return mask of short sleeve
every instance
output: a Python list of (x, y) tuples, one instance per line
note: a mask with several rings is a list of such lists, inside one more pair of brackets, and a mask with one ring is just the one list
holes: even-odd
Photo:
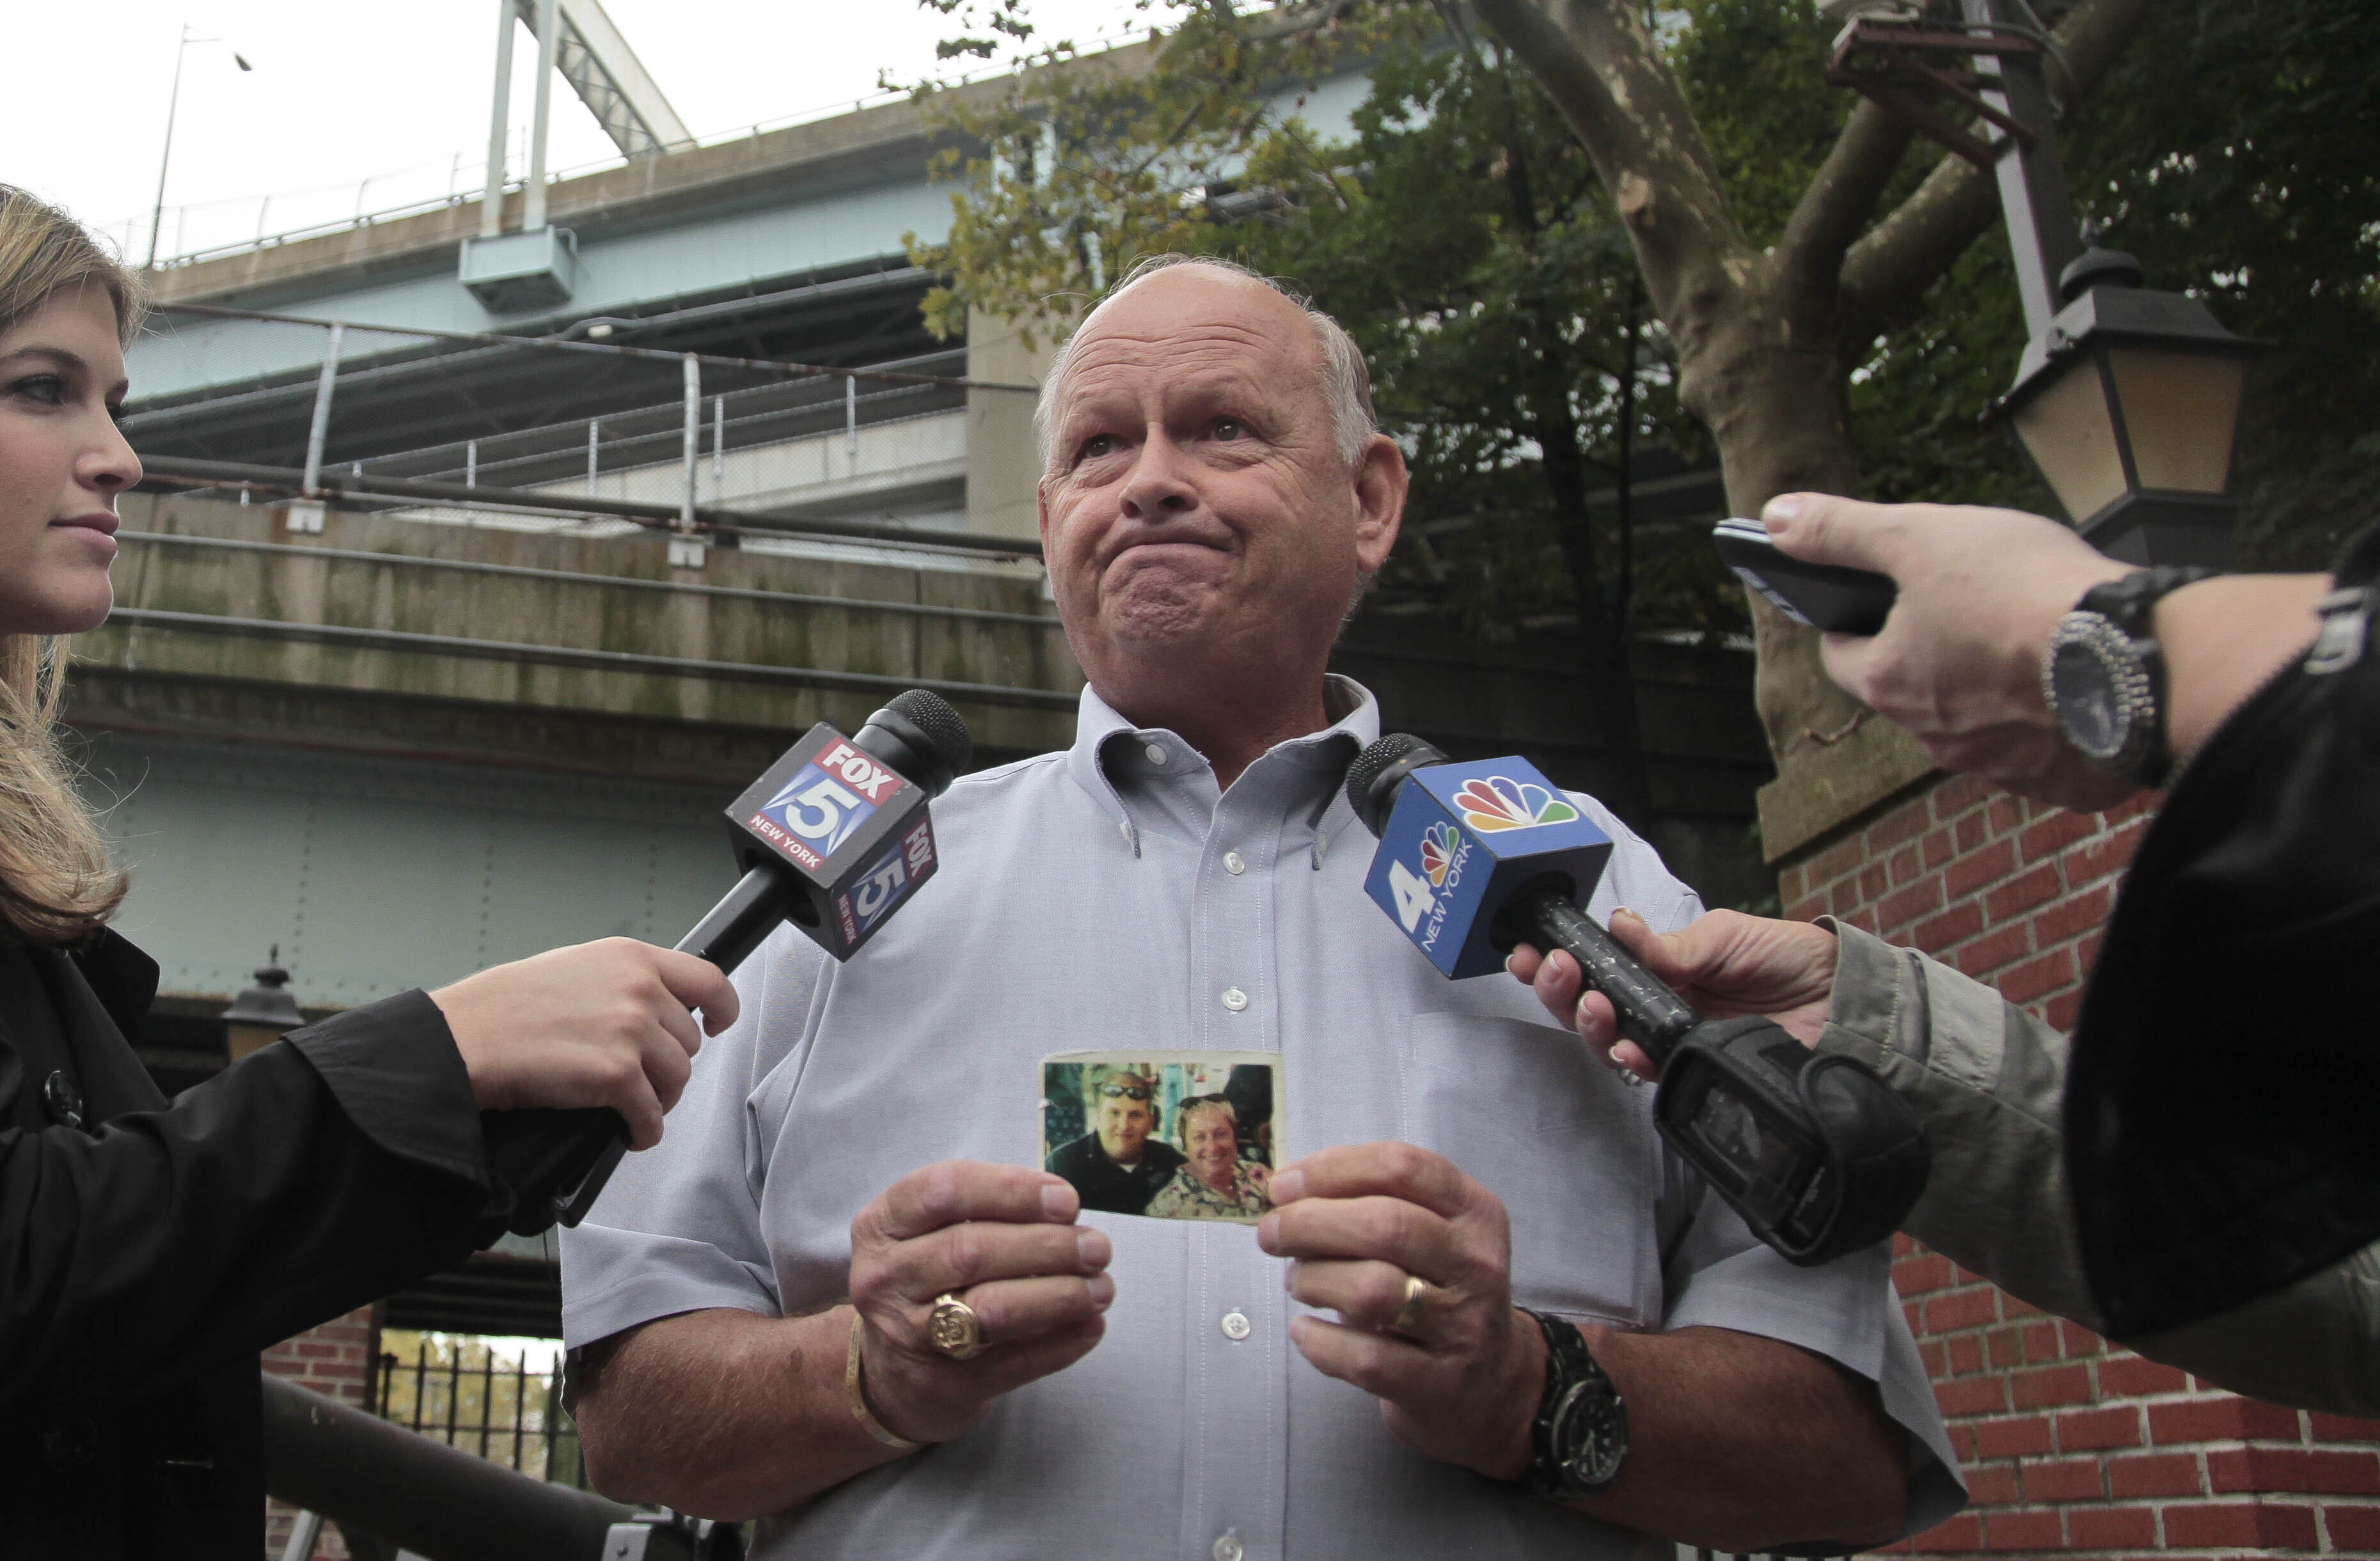
[(1658, 932), (1673, 933), (1699, 918), (1706, 909), (1695, 890), (1668, 871), (1658, 852), (1595, 797), (1571, 791), (1567, 794), (1613, 842), (1603, 875), (1585, 907), (1597, 922), (1607, 924), (1613, 911), (1624, 907), (1633, 910)]
[(1709, 1325), (1776, 1339), (1823, 1355), (1877, 1385), (1884, 1411), (1908, 1433), (1912, 1446), (1902, 1538), (1937, 1525), (1963, 1507), (1966, 1495), (1930, 1384), (1889, 1277), (1889, 1244), (1883, 1242), (1815, 1267), (1795, 1266), (1766, 1246), (1716, 1194), (1706, 1191), (1692, 1224), (1666, 1261), (1664, 1329)]
[(662, 1140), (654, 1148), (626, 1156), (584, 1222), (561, 1233), (565, 1342), (572, 1350), (658, 1318), (697, 1310), (726, 1308), (775, 1316), (782, 1310), (759, 1217), (760, 1174), (747, 1101), (772, 1065), (807, 1040), (809, 992), (816, 986), (815, 949), (784, 928), (733, 976), (741, 1004), (737, 1023), (703, 1044), (679, 1102), (665, 1119)]
[[(1889, 1247), (1882, 1243), (1815, 1268), (1796, 1267), (1758, 1240), (1737, 1215), (1665, 1146), (1665, 1204), (1692, 1211), (1682, 1231), (1664, 1243), (1664, 1329), (1711, 1325), (1784, 1341), (1826, 1357), (1877, 1385), (1882, 1407), (1909, 1434), (1912, 1449), (1902, 1537), (1931, 1528), (1964, 1506), (1965, 1494), (1926, 1373), (1889, 1279)], [(1706, 911), (1696, 892), (1667, 870), (1655, 849), (1592, 797), (1570, 793), (1613, 841), (1612, 855), (1586, 909), (1600, 922), (1625, 905), (1660, 932), (1676, 932)]]

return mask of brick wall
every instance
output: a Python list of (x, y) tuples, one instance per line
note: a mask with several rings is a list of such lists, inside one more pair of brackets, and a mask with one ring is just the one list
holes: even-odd
[[(2041, 1313), (1902, 1236), (1892, 1271), (1970, 1484), (1973, 1505), (1951, 1521), (1893, 1548), (1898, 1553), (1945, 1557), (2037, 1550), (2116, 1556), (2380, 1555), (2380, 1423), (2282, 1409), (2238, 1398)], [(2063, 1028), (2070, 1028), (2123, 870), (2150, 820), (2142, 802), (2095, 815), (2075, 815), (2010, 797), (1970, 778), (1952, 778), (1901, 804), (1780, 872), (1779, 895), (1789, 917), (1830, 914), (1951, 963)]]
[[(365, 1402), (369, 1366), (375, 1336), (371, 1309), (368, 1306), (277, 1344), (263, 1353), (263, 1369), (309, 1389), (361, 1407)], [(293, 1507), (268, 1497), (265, 1557), (279, 1561), (296, 1515)], [(346, 1561), (349, 1555), (334, 1525), (325, 1523), (313, 1555), (322, 1561)]]

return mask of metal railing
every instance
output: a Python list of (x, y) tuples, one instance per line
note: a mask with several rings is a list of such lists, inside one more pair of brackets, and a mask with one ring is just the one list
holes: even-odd
[(562, 1406), (563, 1371), (531, 1372), (525, 1353), (506, 1361), (487, 1346), (423, 1337), (408, 1361), (395, 1351), (382, 1351), (373, 1360), (367, 1398), (378, 1417), (534, 1479), (587, 1489), (577, 1427)]
[[(320, 363), (261, 372), (249, 383), (136, 409), (124, 422), (137, 445), (152, 433), (169, 440), (187, 423), (235, 414), (294, 444), (298, 417), (305, 417), (304, 467), (290, 469), (300, 496), (317, 500), (334, 490), (430, 501), (429, 520), (458, 502), (623, 518), (671, 526), (688, 545), (672, 560), (699, 566), (698, 533), (737, 529), (747, 516), (767, 530), (834, 532), (898, 543), (908, 531), (924, 546), (1008, 555), (1038, 555), (1038, 541), (965, 535), (953, 505), (918, 475), (944, 472), (952, 488), (966, 444), (955, 420), (976, 391), (1032, 396), (1036, 386), (967, 378), (963, 348), (852, 368), (675, 351), (564, 336), (518, 336), (350, 322), (206, 305), (167, 305), (159, 313), (322, 332)], [(631, 374), (621, 405), (522, 428), (508, 428), (492, 412), (474, 434), (471, 403), (444, 392), (466, 437), (334, 461), (328, 454), (334, 417), (362, 393), (367, 419), (381, 397), (434, 393), (462, 368), (501, 375), (559, 352)], [(164, 455), (148, 461), (154, 476), (202, 488), (237, 465)], [(851, 516), (852, 504), (896, 489), (908, 492), (905, 509), (867, 521)], [(655, 401), (654, 367), (674, 369), (677, 395)], [(358, 337), (393, 343), (352, 361)], [(254, 470), (227, 485), (244, 490), (272, 482)]]
[[(344, 182), (312, 188), (162, 208), (157, 218), (173, 221), (175, 253), (159, 257), (157, 269), (179, 269), (223, 257), (266, 249), (482, 201), (487, 183), (488, 161), (457, 152), (444, 163), (428, 162), (366, 176), (351, 187)], [(638, 155), (662, 155), (753, 140), (770, 133), (905, 102), (913, 95), (906, 87), (880, 90), (734, 128), (691, 137)], [(254, 236), (181, 249), (191, 213), (212, 209), (229, 215), (255, 210)], [(345, 192), (353, 188), (352, 213), (266, 233), (274, 203), (336, 195), (346, 206)], [(1128, 44), (1146, 35), (1147, 23), (1127, 13), (1081, 34), (1087, 54)], [(370, 186), (409, 178), (434, 179), (444, 186), (443, 192), (364, 211)], [(123, 253), (137, 253), (149, 237), (151, 216), (146, 212), (106, 225), (111, 239), (120, 235)], [(548, 187), (626, 165), (632, 158), (616, 154), (548, 173)], [(947, 91), (1010, 72), (1011, 66), (994, 62), (940, 77), (938, 86)], [(528, 180), (514, 176), (504, 182), (506, 197), (524, 191)]]

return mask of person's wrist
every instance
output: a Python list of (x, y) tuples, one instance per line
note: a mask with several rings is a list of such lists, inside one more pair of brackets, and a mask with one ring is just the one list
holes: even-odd
[(1525, 1476), (1532, 1461), (1534, 1425), (1543, 1400), (1546, 1380), (1547, 1349), (1542, 1332), (1532, 1316), (1516, 1307), (1509, 1307), (1501, 1387), (1495, 1398), (1503, 1408), (1488, 1457), (1475, 1466), (1476, 1471), (1499, 1481), (1516, 1482)]

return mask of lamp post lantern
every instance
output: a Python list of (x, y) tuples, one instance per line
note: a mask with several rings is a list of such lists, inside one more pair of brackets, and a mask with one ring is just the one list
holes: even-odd
[[(2108, 556), (2138, 564), (2229, 565), (2238, 506), (2232, 481), (2248, 364), (2265, 344), (2234, 335), (2188, 296), (2142, 288), (2143, 269), (2133, 257), (2100, 248), (2077, 228), (2058, 158), (2054, 101), (2042, 63), (2058, 51), (2022, 0), (1960, 0), (1959, 22), (1937, 22), (1879, 0), (1832, 0), (1831, 9), (1849, 18), (1827, 69), (1829, 81), (1850, 86), (1993, 176), (1998, 188), (2029, 335), (2012, 388), (1992, 405), (2082, 536)], [(1944, 94), (1981, 120), (1978, 136), (1932, 108), (1929, 97)]]
[(2065, 307), (2026, 345), (2013, 387), (1992, 409), (2008, 423), (2032, 466), (2057, 496), (2082, 535), (2105, 554), (2137, 564), (2228, 565), (2238, 505), (2232, 490), (2236, 450), (2249, 361), (2265, 345), (2229, 333), (2201, 304), (2182, 295), (2140, 288), (2141, 268), (2131, 256), (2094, 246), (2064, 269), (2058, 280)]
[(269, 954), (268, 964), (253, 972), (257, 985), (242, 990), (222, 1015), (225, 1026), (229, 1060), (235, 1064), (305, 1023), (298, 1004), (286, 988), (290, 972), (279, 966), (277, 944)]

